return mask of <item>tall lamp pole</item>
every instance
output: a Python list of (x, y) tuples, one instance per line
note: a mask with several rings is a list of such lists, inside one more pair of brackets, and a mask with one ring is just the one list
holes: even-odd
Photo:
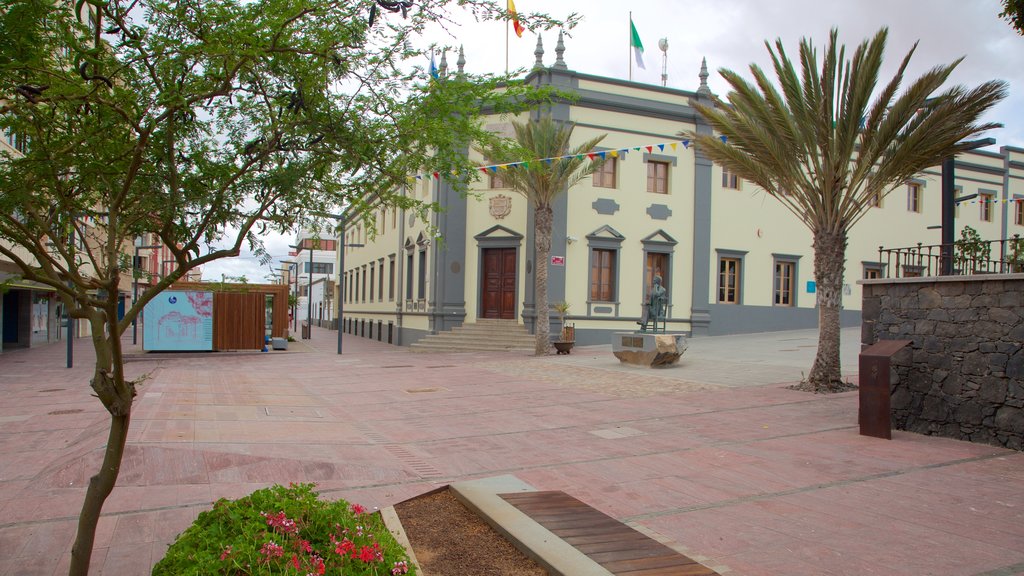
[[(959, 199), (955, 198), (955, 156), (945, 159), (942, 164), (941, 215), (941, 275), (952, 275), (953, 271), (955, 235), (955, 207)], [(959, 143), (964, 146), (961, 151), (967, 151), (995, 144), (995, 138), (986, 138), (977, 140)]]
[(345, 255), (347, 246), (356, 248), (365, 246), (365, 244), (359, 243), (346, 244), (346, 237), (345, 230), (347, 223), (347, 213), (335, 214), (320, 212), (316, 215), (332, 218), (338, 222), (339, 236), (339, 248), (340, 252), (339, 265), (340, 269), (338, 273), (339, 283), (339, 302), (337, 314), (337, 326), (338, 330), (337, 343), (337, 355), (343, 354), (343, 326), (342, 326), (344, 307), (344, 301), (346, 296), (345, 269)]
[[(139, 263), (139, 251), (143, 249), (157, 249), (162, 248), (162, 245), (136, 245), (134, 248), (135, 253), (133, 263), (133, 292), (132, 305), (135, 306), (138, 297)], [(137, 323), (139, 314), (137, 313), (132, 323), (133, 325), (133, 345), (137, 345)]]
[[(313, 259), (312, 240), (307, 238), (297, 245), (289, 245), (299, 251), (305, 248), (309, 250), (309, 268), (308, 272), (309, 276), (309, 280), (307, 288), (307, 313), (306, 324), (308, 328), (302, 335), (302, 339), (311, 339), (312, 303), (313, 266)], [(296, 271), (296, 286), (298, 287), (297, 281), (298, 277), (298, 271)]]

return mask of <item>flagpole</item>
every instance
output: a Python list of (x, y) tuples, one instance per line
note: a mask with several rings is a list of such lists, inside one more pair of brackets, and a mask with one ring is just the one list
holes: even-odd
[(506, 62), (505, 71), (506, 75), (508, 74), (509, 64), (509, 21), (510, 20), (506, 19)]
[(628, 46), (627, 53), (629, 60), (628, 64), (629, 68), (629, 81), (632, 81), (632, 60), (630, 52), (632, 48), (632, 13), (630, 10), (629, 15), (629, 20), (630, 28), (628, 32), (629, 39), (627, 45)]

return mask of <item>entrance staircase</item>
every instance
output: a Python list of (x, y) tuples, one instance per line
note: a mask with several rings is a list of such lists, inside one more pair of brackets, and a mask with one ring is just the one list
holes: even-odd
[(526, 327), (512, 320), (478, 319), (475, 323), (467, 323), (450, 331), (429, 335), (411, 345), (411, 350), (419, 352), (495, 351), (517, 351), (532, 352), (535, 347), (535, 337), (527, 332)]

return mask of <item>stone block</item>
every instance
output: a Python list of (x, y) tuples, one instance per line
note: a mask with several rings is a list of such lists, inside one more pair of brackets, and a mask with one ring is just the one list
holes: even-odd
[(271, 339), (272, 349), (277, 350), (288, 350), (288, 342), (286, 338), (275, 337)]
[(676, 333), (661, 333), (617, 332), (612, 335), (612, 347), (613, 353), (622, 363), (640, 366), (655, 367), (668, 367), (676, 364), (688, 346), (685, 335)]
[(994, 322), (1010, 325), (1015, 325), (1019, 323), (1021, 319), (1017, 314), (1009, 310), (1002, 308), (991, 308), (988, 312), (989, 319)]

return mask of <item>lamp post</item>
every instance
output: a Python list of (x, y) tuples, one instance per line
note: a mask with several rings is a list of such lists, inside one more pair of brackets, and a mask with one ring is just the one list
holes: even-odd
[[(162, 245), (136, 245), (133, 263), (133, 295), (132, 302), (133, 308), (137, 300), (139, 272), (139, 251), (143, 249), (157, 249), (162, 248)], [(137, 323), (139, 314), (137, 313), (132, 323), (133, 325), (133, 345), (137, 345)]]
[(337, 313), (337, 327), (338, 331), (337, 342), (337, 355), (343, 354), (343, 329), (342, 325), (344, 306), (344, 301), (346, 294), (345, 275), (345, 253), (347, 247), (359, 248), (365, 246), (365, 244), (359, 243), (346, 244), (346, 239), (345, 230), (347, 222), (347, 213), (337, 214), (318, 212), (317, 215), (334, 219), (338, 222), (339, 236), (339, 241), (338, 245), (340, 250), (338, 275), (339, 279), (339, 303)]
[[(952, 275), (954, 256), (953, 250), (955, 241), (955, 207), (958, 200), (964, 200), (968, 198), (955, 199), (955, 156), (951, 156), (942, 162), (941, 221), (941, 275)], [(960, 151), (964, 152), (995, 144), (995, 138), (986, 138), (973, 141), (961, 142)]]
[[(297, 262), (286, 260), (280, 260), (281, 264), (288, 264), (288, 280), (289, 290), (291, 294), (291, 286), (294, 279), (295, 287), (295, 297), (297, 303), (298, 293)], [(296, 305), (291, 305), (291, 314), (293, 321), (293, 332), (298, 331), (297, 326), (297, 314)]]

